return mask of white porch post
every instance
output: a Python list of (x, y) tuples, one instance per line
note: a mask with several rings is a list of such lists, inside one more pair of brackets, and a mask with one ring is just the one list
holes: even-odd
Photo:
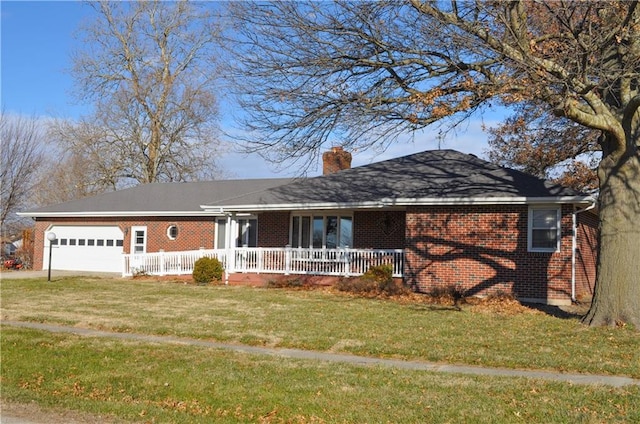
[(225, 239), (226, 261), (225, 274), (225, 284), (229, 284), (229, 275), (235, 271), (235, 252), (231, 244), (233, 239), (231, 235), (232, 233), (232, 223), (236, 220), (231, 218), (235, 218), (235, 214), (231, 215), (227, 215), (227, 221)]
[(159, 252), (159, 274), (160, 276), (164, 276), (165, 274), (165, 264), (164, 249), (160, 249)]
[(344, 248), (344, 253), (343, 251), (344, 256), (345, 268), (345, 276), (348, 277), (350, 276), (351, 272), (350, 250), (348, 246)]
[(284, 272), (285, 276), (290, 274), (291, 266), (291, 245), (287, 244), (285, 247), (285, 267)]

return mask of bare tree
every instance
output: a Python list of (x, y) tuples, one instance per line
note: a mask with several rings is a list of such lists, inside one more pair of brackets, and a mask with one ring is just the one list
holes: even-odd
[(637, 1), (566, 2), (510, 1), (382, 1), (372, 2), (238, 2), (233, 4), (239, 24), (234, 51), (240, 52), (236, 84), (245, 91), (239, 99), (248, 116), (244, 122), (255, 142), (254, 149), (274, 149), (276, 158), (301, 156), (318, 150), (326, 141), (338, 139), (347, 146), (366, 146), (387, 142), (400, 134), (440, 122), (454, 125), (492, 102), (509, 106), (533, 101), (555, 115), (601, 133), (598, 144), (603, 154), (598, 165), (600, 229), (598, 272), (594, 300), (585, 321), (593, 325), (613, 325), (625, 321), (640, 328), (640, 246), (639, 240), (640, 204), (640, 12)]
[(73, 73), (80, 99), (94, 102), (94, 112), (78, 122), (58, 122), (54, 132), (65, 148), (84, 158), (96, 179), (92, 183), (104, 187), (118, 187), (160, 181), (183, 181), (210, 177), (216, 174), (217, 128), (216, 74), (217, 19), (203, 5), (184, 2), (163, 2), (157, 1), (111, 2), (103, 1), (91, 3), (98, 16), (96, 22), (84, 29), (84, 49), (75, 55)]
[(20, 116), (8, 115), (3, 110), (0, 114), (0, 139), (2, 143), (0, 151), (1, 160), (0, 175), (0, 214), (2, 234), (3, 238), (12, 235), (22, 228), (19, 224), (19, 218), (14, 214), (22, 208), (31, 204), (31, 191), (37, 179), (37, 174), (44, 161), (44, 152), (43, 148), (44, 132), (38, 122), (33, 118), (27, 118)]
[(98, 172), (104, 167), (98, 166), (103, 162), (96, 164), (92, 158), (83, 156), (80, 152), (72, 150), (61, 151), (58, 145), (50, 147), (58, 157), (55, 163), (49, 163), (43, 166), (32, 194), (33, 205), (41, 206), (55, 204), (116, 190), (116, 183)]

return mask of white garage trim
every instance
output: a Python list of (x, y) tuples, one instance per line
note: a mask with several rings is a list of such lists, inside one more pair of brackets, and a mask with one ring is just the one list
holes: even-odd
[(54, 225), (45, 232), (45, 242), (43, 254), (43, 269), (49, 269), (49, 242), (46, 235), (52, 232), (57, 236), (53, 244), (51, 268), (57, 270), (89, 271), (100, 272), (122, 272), (122, 259), (124, 234), (118, 226), (78, 226)]

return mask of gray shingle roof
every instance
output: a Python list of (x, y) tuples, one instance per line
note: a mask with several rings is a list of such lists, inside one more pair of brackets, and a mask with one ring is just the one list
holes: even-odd
[(342, 171), (334, 174), (296, 181), (288, 184), (206, 205), (208, 206), (224, 206), (229, 210), (280, 204), (283, 208), (287, 205), (325, 205), (388, 204), (414, 203), (431, 199), (435, 201), (484, 199), (489, 202), (493, 199), (509, 200), (546, 198), (553, 199), (572, 197), (587, 197), (571, 189), (559, 186), (521, 172), (497, 166), (474, 156), (451, 150), (440, 150), (424, 152)]
[(25, 216), (186, 216), (217, 213), (224, 211), (275, 210), (353, 207), (375, 207), (385, 205), (427, 204), (452, 202), (521, 203), (533, 200), (537, 201), (587, 203), (590, 197), (521, 172), (497, 166), (474, 156), (451, 150), (438, 150), (424, 152), (346, 170), (330, 175), (300, 179), (283, 178), (278, 179), (228, 180), (205, 182), (147, 184), (128, 189), (46, 207), (21, 213)]
[(251, 193), (291, 182), (292, 178), (282, 178), (278, 179), (222, 180), (203, 182), (173, 183), (154, 183), (141, 185), (131, 188), (49, 206), (21, 213), (25, 216), (68, 215), (83, 216), (93, 216), (154, 215), (192, 215), (203, 214), (201, 204), (235, 196), (239, 193)]

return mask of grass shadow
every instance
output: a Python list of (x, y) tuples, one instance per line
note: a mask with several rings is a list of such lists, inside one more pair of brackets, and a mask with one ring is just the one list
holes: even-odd
[(408, 309), (416, 311), (422, 311), (443, 312), (462, 312), (462, 308), (460, 306), (456, 305), (431, 304), (430, 304), (414, 304), (410, 305)]
[(522, 302), (522, 305), (531, 309), (540, 311), (550, 316), (562, 319), (581, 319), (587, 312), (589, 308), (589, 303), (575, 303), (570, 305), (562, 306), (547, 305), (543, 304), (529, 303)]

